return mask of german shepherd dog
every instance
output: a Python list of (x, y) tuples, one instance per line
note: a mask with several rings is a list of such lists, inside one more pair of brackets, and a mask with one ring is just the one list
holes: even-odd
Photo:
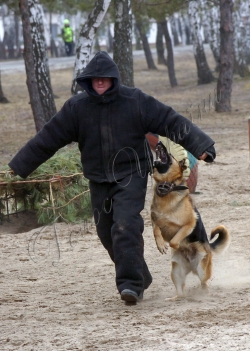
[(169, 153), (163, 143), (159, 142), (156, 147), (156, 157), (153, 174), (154, 181), (154, 193), (151, 206), (151, 217), (154, 235), (157, 247), (162, 254), (167, 252), (167, 242), (171, 248), (172, 264), (171, 277), (177, 291), (177, 295), (173, 299), (184, 297), (184, 292), (186, 276), (191, 272), (197, 275), (201, 282), (201, 286), (204, 290), (208, 290), (208, 286), (207, 281), (211, 278), (212, 272), (212, 252), (218, 253), (226, 250), (230, 243), (231, 237), (226, 227), (219, 225), (212, 230), (210, 240), (213, 240), (218, 233), (218, 237), (213, 242), (209, 242), (206, 232), (198, 212), (193, 203), (190, 193), (183, 176), (183, 172), (186, 168), (185, 163), (185, 159), (179, 162)]

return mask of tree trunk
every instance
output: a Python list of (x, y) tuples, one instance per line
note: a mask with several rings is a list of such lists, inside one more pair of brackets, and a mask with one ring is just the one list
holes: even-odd
[(8, 99), (5, 97), (2, 89), (1, 80), (1, 70), (0, 72), (0, 103), (9, 103)]
[(76, 94), (82, 91), (82, 88), (77, 84), (76, 79), (81, 73), (84, 69), (89, 61), (90, 54), (92, 45), (96, 32), (102, 21), (105, 15), (110, 4), (111, 0), (97, 0), (94, 8), (89, 15), (87, 20), (81, 29), (78, 42), (76, 46), (76, 57), (74, 71), (73, 80), (71, 90), (72, 94)]
[(29, 92), (31, 105), (35, 122), (36, 130), (39, 131), (48, 120), (56, 113), (56, 109), (53, 96), (50, 80), (46, 51), (45, 39), (44, 39), (40, 5), (37, 0), (19, 0), (20, 9), (22, 17), (24, 44), (24, 59), (27, 77), (27, 84)]
[(234, 55), (235, 53), (234, 62), (234, 73), (238, 74), (242, 77), (250, 76), (250, 72), (247, 63), (247, 35), (246, 26), (243, 24), (242, 15), (239, 10), (236, 11), (234, 11), (233, 15), (234, 37), (234, 51), (235, 49)]
[(4, 41), (0, 41), (0, 60), (5, 60), (6, 58), (5, 46), (3, 42)]
[(120, 72), (121, 84), (131, 87), (134, 87), (133, 59), (132, 44), (132, 14), (130, 4), (130, 0), (114, 0), (115, 9), (114, 46), (113, 58), (118, 66)]
[(95, 37), (92, 43), (92, 48), (91, 52), (94, 54), (95, 54), (100, 51), (101, 51), (99, 40), (98, 29)]
[(49, 12), (49, 25), (50, 41), (50, 51), (51, 57), (57, 57), (56, 52), (56, 47), (54, 39), (52, 35), (52, 12)]
[[(242, 16), (244, 16), (246, 29), (246, 46), (247, 50), (246, 55), (246, 61), (249, 66), (250, 62), (250, 12), (249, 14), (250, 6), (250, 0), (246, 0), (246, 2), (245, 0), (243, 5), (242, 3)], [(243, 6), (244, 4), (244, 8)]]
[(22, 56), (20, 47), (19, 32), (19, 24), (20, 16), (15, 13), (15, 37), (16, 53), (16, 58), (20, 58)]
[(8, 59), (14, 59), (14, 47), (15, 43), (14, 41), (15, 37), (15, 33), (14, 32), (13, 27), (10, 27), (5, 33), (3, 43), (4, 41), (5, 46), (7, 46), (8, 50)]
[(189, 12), (190, 20), (192, 28), (193, 45), (193, 49), (196, 63), (198, 76), (198, 84), (206, 84), (210, 83), (215, 80), (208, 65), (206, 58), (200, 31), (200, 23), (198, 11), (199, 9), (199, 5), (197, 1), (190, 1), (189, 4)]
[(182, 14), (180, 14), (180, 19), (179, 17), (180, 23), (180, 28), (181, 26), (180, 32), (181, 30), (181, 41), (182, 45), (186, 45), (187, 43), (186, 33), (185, 28), (185, 22), (184, 18)]
[(156, 43), (156, 47), (158, 60), (158, 64), (163, 64), (167, 65), (167, 62), (164, 55), (164, 51), (163, 34), (163, 30), (162, 26), (160, 22), (157, 22), (157, 30)]
[(0, 60), (4, 60), (7, 59), (6, 48), (5, 49), (6, 44), (5, 40), (7, 31), (6, 24), (6, 22), (5, 17), (6, 19), (5, 11), (3, 11), (2, 14), (2, 19), (3, 31), (2, 35), (3, 33), (2, 41), (0, 41)]
[(39, 94), (38, 84), (35, 72), (35, 64), (33, 54), (33, 48), (31, 32), (31, 28), (29, 14), (28, 0), (19, 0), (19, 3), (22, 20), (23, 30), (23, 36), (25, 45), (24, 50), (24, 60), (26, 71), (27, 79), (27, 83), (31, 104), (31, 106), (33, 113), (34, 120), (37, 133), (41, 129), (46, 122), (44, 118), (42, 105)]
[(232, 16), (233, 8), (233, 0), (220, 0), (220, 24), (221, 22), (220, 31), (221, 35), (220, 52), (220, 69), (219, 76), (217, 84), (217, 100), (215, 106), (215, 110), (218, 112), (222, 112), (231, 111), (231, 97), (233, 77), (234, 54), (233, 43), (233, 20)]
[(203, 10), (203, 15), (202, 13), (203, 21), (204, 25), (205, 25), (208, 42), (210, 46), (216, 64), (215, 71), (218, 72), (219, 70), (220, 48), (220, 27), (219, 6), (212, 5), (214, 6), (212, 6), (203, 0), (202, 0)]
[(179, 37), (179, 33), (178, 22), (177, 17), (176, 19), (174, 15), (172, 16), (171, 16), (170, 20), (171, 28), (173, 36), (174, 46), (178, 46), (180, 44)]
[(181, 23), (183, 35), (183, 44), (186, 45), (190, 45), (192, 44), (191, 40), (191, 36), (190, 21), (188, 14), (184, 13), (181, 18)]
[(48, 60), (47, 51), (47, 47), (45, 39), (44, 32), (45, 18), (42, 6), (39, 4), (39, 0), (29, 0), (30, 21), (32, 34), (33, 51), (35, 67), (35, 72), (37, 79), (40, 98), (42, 104), (44, 116), (45, 121), (48, 122), (55, 113), (57, 112), (56, 107), (54, 100), (54, 96), (51, 84), (50, 74)]
[(108, 52), (112, 52), (113, 50), (113, 37), (111, 33), (110, 26), (109, 22), (108, 25), (107, 32), (108, 30), (107, 37), (108, 37), (107, 50)]
[(143, 27), (143, 22), (138, 18), (136, 18), (136, 27), (139, 33), (140, 33), (141, 41), (142, 39), (143, 48), (145, 55), (148, 67), (148, 69), (157, 70), (157, 67), (156, 67), (153, 59), (151, 50), (149, 45), (147, 35), (146, 37), (145, 31)]
[(135, 34), (135, 50), (141, 50), (143, 49), (142, 45), (141, 36), (137, 27), (135, 23), (134, 36)]
[(168, 73), (171, 87), (174, 87), (178, 85), (177, 80), (175, 75), (174, 62), (173, 48), (172, 43), (169, 32), (167, 22), (167, 20), (165, 20), (161, 22), (162, 28), (164, 35), (166, 44), (167, 52), (167, 61)]

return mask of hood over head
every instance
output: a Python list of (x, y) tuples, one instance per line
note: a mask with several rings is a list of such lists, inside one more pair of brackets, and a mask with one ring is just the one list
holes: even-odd
[(97, 53), (87, 65), (83, 72), (79, 76), (76, 80), (77, 82), (90, 96), (95, 97), (100, 96), (96, 93), (92, 87), (91, 79), (98, 77), (109, 77), (113, 79), (113, 86), (101, 95), (102, 96), (113, 96), (118, 91), (120, 78), (118, 67), (116, 64), (108, 54), (106, 51), (101, 51)]

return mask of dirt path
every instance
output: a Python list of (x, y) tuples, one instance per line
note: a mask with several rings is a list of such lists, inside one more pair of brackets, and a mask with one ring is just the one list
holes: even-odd
[[(217, 156), (215, 164), (208, 165), (203, 162), (199, 163), (199, 181), (194, 198), (208, 232), (220, 222), (228, 227), (232, 235), (232, 243), (227, 253), (214, 258), (214, 271), (210, 286), (210, 294), (206, 296), (201, 294), (198, 279), (190, 274), (187, 281), (187, 298), (180, 301), (171, 302), (164, 299), (174, 295), (175, 291), (170, 278), (170, 253), (163, 256), (157, 251), (153, 238), (149, 214), (150, 203), (152, 196), (152, 185), (149, 179), (146, 205), (143, 215), (145, 222), (145, 257), (155, 280), (145, 294), (144, 301), (135, 306), (126, 306), (121, 302), (114, 283), (114, 267), (97, 238), (94, 227), (87, 228), (62, 224), (42, 229), (34, 229), (35, 219), (32, 214), (22, 216), (0, 226), (0, 316), (0, 350), (41, 351), (91, 350), (106, 351), (151, 351), (212, 350), (217, 351), (250, 350), (250, 258), (249, 221), (250, 201), (249, 156), (247, 122), (249, 107), (249, 82), (236, 80), (233, 99), (233, 114), (222, 114), (218, 116), (213, 112), (197, 123), (216, 141)], [(188, 101), (197, 101), (197, 96), (208, 96), (214, 87), (197, 87), (194, 81), (192, 86), (181, 85), (174, 91), (169, 92), (168, 97), (179, 110), (184, 109)], [(20, 140), (18, 145), (6, 144), (4, 156), (6, 161), (12, 147), (21, 147)], [(149, 73), (143, 70), (137, 78), (139, 85), (144, 76), (148, 83)], [(147, 87), (149, 91), (157, 91), (157, 85)], [(160, 79), (159, 72), (153, 75)]]

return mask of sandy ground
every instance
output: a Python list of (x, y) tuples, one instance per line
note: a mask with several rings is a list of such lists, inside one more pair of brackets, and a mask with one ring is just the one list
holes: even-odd
[[(139, 351), (222, 350), (250, 350), (250, 258), (249, 222), (250, 200), (248, 127), (247, 123), (249, 107), (249, 81), (237, 80), (235, 84), (232, 113), (216, 115), (213, 111), (195, 122), (216, 141), (217, 159), (212, 165), (200, 161), (198, 185), (193, 197), (201, 214), (208, 233), (219, 223), (227, 226), (232, 236), (231, 246), (224, 254), (214, 257), (214, 270), (210, 285), (210, 294), (205, 296), (200, 293), (198, 277), (189, 274), (187, 281), (187, 297), (179, 301), (165, 301), (166, 297), (175, 296), (175, 290), (170, 277), (170, 252), (163, 256), (157, 251), (152, 232), (149, 213), (152, 194), (152, 182), (150, 177), (145, 209), (143, 215), (145, 222), (145, 257), (153, 276), (153, 283), (145, 293), (144, 300), (135, 306), (126, 306), (120, 299), (114, 283), (114, 267), (98, 239), (93, 226), (68, 225), (63, 223), (38, 229), (34, 213), (27, 213), (0, 225), (0, 317), (0, 350), (41, 351), (91, 350), (110, 351)], [(171, 96), (174, 105), (178, 101), (177, 108), (181, 109), (186, 98), (186, 104), (197, 96), (208, 97), (208, 92), (212, 92), (215, 85), (205, 88), (194, 85), (190, 87), (180, 86)], [(11, 155), (13, 147), (9, 143), (2, 152), (5, 161)], [(188, 97), (188, 91), (192, 90), (195, 95)]]

